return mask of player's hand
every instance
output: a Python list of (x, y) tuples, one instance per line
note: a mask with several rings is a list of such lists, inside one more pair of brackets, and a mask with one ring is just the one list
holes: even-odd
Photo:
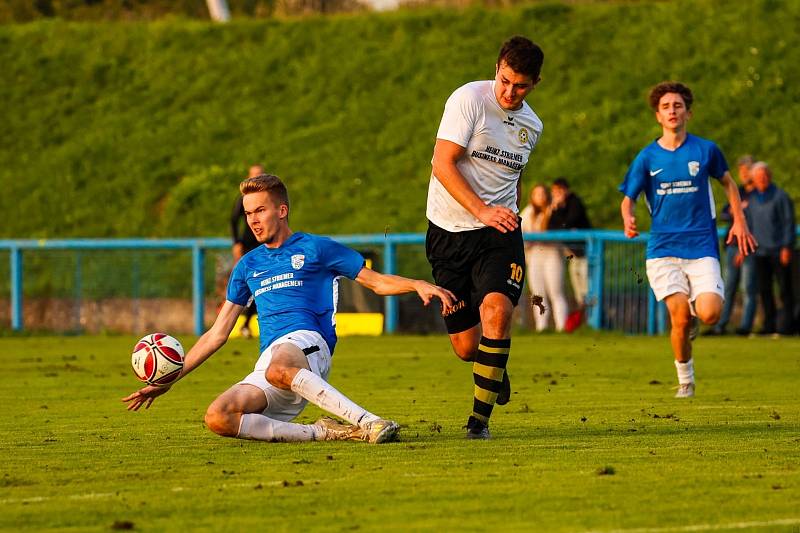
[(737, 239), (739, 253), (745, 256), (755, 251), (758, 244), (756, 240), (749, 230), (746, 224), (740, 220), (734, 220), (726, 240), (726, 244), (732, 243), (734, 238)]
[(434, 296), (441, 300), (443, 313), (452, 308), (456, 301), (456, 298), (454, 294), (448, 290), (433, 284), (420, 280), (415, 285), (415, 289), (426, 307)]
[(153, 402), (155, 398), (166, 393), (171, 388), (168, 386), (159, 387), (153, 386), (146, 386), (139, 390), (122, 399), (122, 401), (128, 403), (127, 410), (131, 410), (138, 411), (143, 405), (147, 410)]
[(493, 227), (502, 233), (506, 233), (509, 231), (514, 231), (519, 225), (517, 214), (510, 209), (500, 206), (493, 206), (485, 205), (480, 211), (476, 217), (487, 226)]
[(623, 216), (624, 229), (624, 233), (626, 237), (631, 238), (638, 237), (639, 233), (636, 226), (636, 218), (632, 215), (627, 216)]
[(791, 263), (793, 253), (791, 248), (787, 247), (783, 247), (780, 251), (779, 260), (781, 265), (785, 267)]

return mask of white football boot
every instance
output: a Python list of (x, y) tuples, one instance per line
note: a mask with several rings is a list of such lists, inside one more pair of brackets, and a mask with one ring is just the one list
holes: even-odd
[(686, 384), (681, 384), (677, 387), (677, 391), (674, 397), (677, 398), (690, 398), (695, 396), (695, 383), (684, 383)]
[(378, 444), (392, 441), (397, 439), (400, 427), (396, 422), (384, 419), (377, 419), (365, 425), (363, 429), (364, 433), (362, 439), (372, 444)]
[(339, 422), (339, 421), (329, 417), (323, 416), (314, 423), (313, 425), (323, 429), (323, 436), (322, 440), (365, 440), (365, 432), (357, 426), (352, 425)]

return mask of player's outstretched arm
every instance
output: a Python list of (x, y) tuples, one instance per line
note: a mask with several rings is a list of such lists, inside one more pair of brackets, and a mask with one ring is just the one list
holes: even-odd
[(518, 225), (517, 213), (503, 206), (494, 206), (486, 205), (474, 191), (459, 170), (456, 163), (465, 154), (465, 148), (453, 142), (441, 139), (437, 139), (434, 149), (433, 163), (433, 173), (455, 200), (483, 223), (494, 228), (503, 233), (515, 230)]
[(635, 201), (626, 195), (622, 201), (620, 208), (623, 221), (624, 231), (626, 237), (633, 238), (639, 235), (636, 225), (636, 221), (634, 213)]
[(757, 244), (747, 225), (746, 220), (741, 204), (741, 200), (737, 185), (727, 170), (720, 181), (725, 188), (730, 208), (730, 212), (732, 219), (731, 227), (726, 240), (726, 244), (730, 244), (736, 237), (739, 253), (744, 256), (755, 251)]
[(143, 406), (147, 409), (157, 397), (166, 393), (172, 385), (196, 368), (217, 351), (227, 340), (243, 307), (226, 300), (212, 327), (202, 335), (186, 355), (184, 359), (184, 366), (178, 379), (166, 386), (147, 386), (121, 399), (128, 404), (127, 409), (137, 411)]
[(448, 290), (430, 283), (423, 280), (411, 279), (400, 276), (379, 273), (364, 266), (354, 280), (379, 295), (395, 295), (413, 292), (417, 292), (424, 304), (428, 305), (433, 297), (439, 298), (442, 304), (443, 312), (450, 309), (454, 304), (456, 299), (454, 295)]

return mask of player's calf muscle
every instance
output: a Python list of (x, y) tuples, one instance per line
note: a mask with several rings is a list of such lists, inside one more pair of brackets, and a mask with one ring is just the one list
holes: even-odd
[(455, 354), (461, 359), (465, 361), (473, 361), (477, 353), (479, 337), (475, 337), (474, 335), (451, 335), (451, 343)]

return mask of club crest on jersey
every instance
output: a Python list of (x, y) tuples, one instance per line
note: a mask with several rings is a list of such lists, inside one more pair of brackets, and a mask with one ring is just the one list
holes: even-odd
[(527, 129), (523, 127), (519, 129), (518, 135), (519, 141), (524, 144), (528, 143), (529, 134)]
[(700, 165), (701, 164), (697, 161), (692, 161), (688, 162), (688, 169), (690, 176), (694, 177), (695, 176), (699, 173)]
[(296, 270), (303, 268), (305, 256), (301, 254), (297, 254), (292, 256), (291, 257), (291, 266)]

